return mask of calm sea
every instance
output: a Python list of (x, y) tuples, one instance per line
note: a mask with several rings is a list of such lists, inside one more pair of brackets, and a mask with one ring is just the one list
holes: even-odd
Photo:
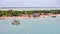
[[(14, 19), (16, 18), (11, 19), (13, 18), (10, 19), (0, 20), (0, 34), (60, 34), (60, 16), (55, 17), (57, 18), (48, 17), (50, 18), (29, 18), (25, 19), (21, 18), (17, 19), (19, 18)], [(17, 20), (21, 22), (20, 23), (19, 25), (12, 25), (13, 20)]]
[(60, 7), (0, 7), (0, 10), (12, 10), (10, 9), (15, 10), (55, 10), (60, 9)]

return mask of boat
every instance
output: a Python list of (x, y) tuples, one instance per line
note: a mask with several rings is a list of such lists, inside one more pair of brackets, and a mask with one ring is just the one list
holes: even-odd
[(15, 20), (12, 22), (12, 25), (16, 25), (20, 24), (19, 21)]
[(51, 16), (54, 18), (56, 18), (56, 16)]

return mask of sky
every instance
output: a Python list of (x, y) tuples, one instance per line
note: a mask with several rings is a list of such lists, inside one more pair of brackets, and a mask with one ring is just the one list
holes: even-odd
[(60, 7), (60, 0), (0, 0), (0, 7)]

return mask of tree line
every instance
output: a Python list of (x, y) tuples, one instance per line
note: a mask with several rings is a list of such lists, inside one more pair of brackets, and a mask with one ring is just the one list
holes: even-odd
[(16, 11), (10, 10), (0, 10), (0, 17), (3, 16), (18, 16), (23, 14), (24, 13), (30, 15), (32, 15), (34, 13), (41, 13), (39, 14), (44, 13), (49, 13), (56, 14), (60, 14), (60, 10), (30, 10), (26, 11), (22, 10), (24, 11), (20, 11), (14, 10)]

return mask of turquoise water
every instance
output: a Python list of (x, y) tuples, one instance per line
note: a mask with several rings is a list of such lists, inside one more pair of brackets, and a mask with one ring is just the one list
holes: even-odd
[(48, 17), (50, 18), (30, 18), (24, 19), (20, 18), (22, 19), (16, 19), (19, 20), (21, 24), (17, 25), (12, 25), (12, 21), (15, 19), (10, 19), (0, 20), (0, 34), (60, 34), (60, 17), (55, 17), (57, 18)]

